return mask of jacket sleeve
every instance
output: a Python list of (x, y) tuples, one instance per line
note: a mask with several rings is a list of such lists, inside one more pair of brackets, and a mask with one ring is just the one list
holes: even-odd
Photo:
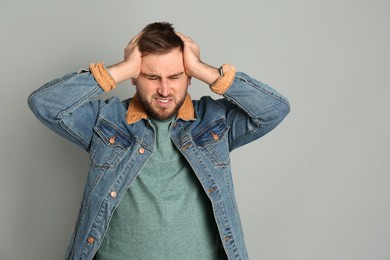
[(78, 73), (71, 73), (66, 75), (61, 78), (50, 81), (32, 93), (28, 98), (28, 104), (32, 111), (41, 122), (54, 131), (84, 149), (88, 151), (89, 149), (93, 133), (93, 130), (99, 110), (105, 105), (105, 101), (93, 99), (104, 91), (90, 71), (81, 71)]
[(290, 110), (290, 106), (288, 100), (280, 94), (274, 89), (267, 85), (250, 77), (242, 72), (235, 73), (231, 84), (222, 94), (224, 98), (217, 101), (225, 108), (227, 124), (230, 126), (229, 137), (229, 147), (231, 151), (263, 136), (276, 127), (286, 116)]

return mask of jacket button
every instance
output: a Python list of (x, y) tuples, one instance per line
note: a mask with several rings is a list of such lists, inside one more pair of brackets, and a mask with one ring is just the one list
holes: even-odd
[(118, 195), (117, 194), (115, 191), (112, 191), (110, 194), (111, 197), (114, 198)]
[(211, 193), (215, 191), (216, 189), (217, 191), (217, 187), (213, 187), (209, 189), (208, 192), (209, 193)]
[(212, 131), (211, 132), (212, 137), (214, 140), (218, 140), (219, 138), (218, 134), (217, 134)]
[(92, 237), (88, 237), (87, 241), (89, 244), (93, 244), (94, 242), (94, 238)]
[(145, 151), (143, 147), (140, 147), (138, 150), (139, 153), (142, 154), (145, 152)]

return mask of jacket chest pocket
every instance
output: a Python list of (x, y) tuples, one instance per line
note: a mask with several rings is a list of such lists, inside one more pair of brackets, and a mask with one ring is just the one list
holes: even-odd
[(230, 159), (228, 141), (228, 135), (229, 127), (223, 119), (219, 119), (196, 131), (193, 135), (193, 139), (197, 146), (202, 152), (215, 166), (220, 167), (224, 167), (230, 163)]
[(107, 169), (116, 167), (119, 162), (123, 159), (126, 154), (126, 151), (130, 150), (134, 142), (132, 138), (121, 131), (116, 127), (110, 124), (106, 123), (101, 123), (94, 128), (94, 135), (90, 152), (91, 162), (93, 167)]

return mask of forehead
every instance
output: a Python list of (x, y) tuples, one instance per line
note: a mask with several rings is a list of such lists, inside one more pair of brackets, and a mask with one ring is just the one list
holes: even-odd
[(143, 57), (142, 56), (141, 68), (141, 72), (146, 73), (151, 73), (159, 75), (162, 75), (174, 73), (184, 72), (183, 56), (182, 52), (180, 48), (176, 48), (166, 53), (158, 54), (149, 54)]

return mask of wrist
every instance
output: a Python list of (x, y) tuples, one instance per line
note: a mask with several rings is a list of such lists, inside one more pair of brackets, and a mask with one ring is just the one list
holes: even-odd
[(108, 67), (107, 68), (107, 69), (110, 74), (117, 84), (121, 82), (129, 79), (138, 77), (138, 75), (135, 71), (134, 67), (131, 63), (124, 61), (115, 64)]
[(191, 75), (189, 76), (192, 76), (204, 82), (209, 85), (213, 84), (215, 82), (219, 79), (220, 75), (219, 69), (204, 63), (200, 62), (197, 66), (193, 67), (191, 71)]

